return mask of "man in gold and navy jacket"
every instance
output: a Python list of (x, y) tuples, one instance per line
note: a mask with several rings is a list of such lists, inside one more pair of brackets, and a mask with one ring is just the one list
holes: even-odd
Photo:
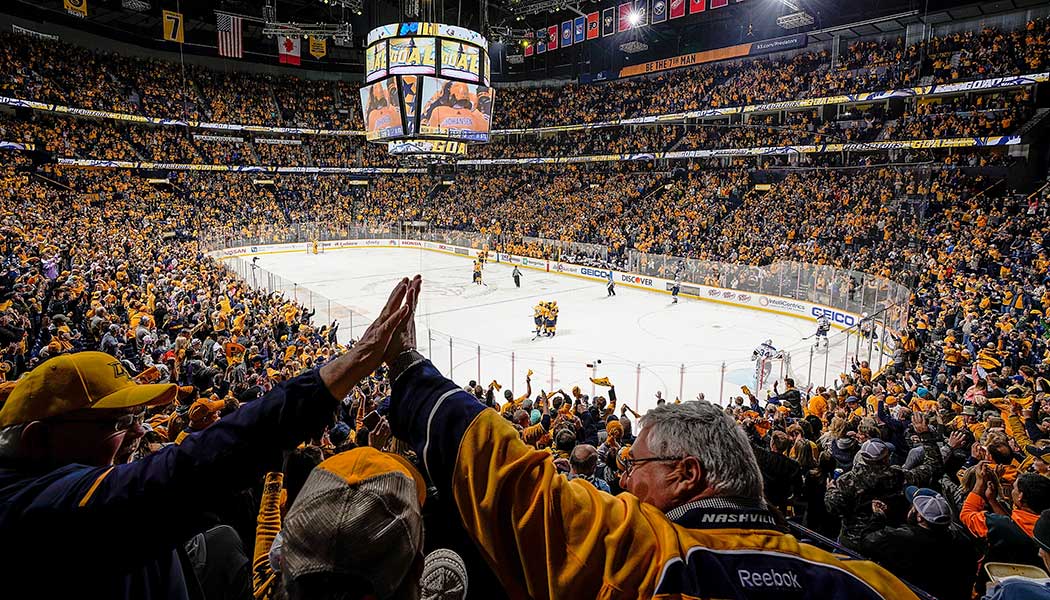
[(512, 598), (682, 598), (899, 599), (916, 598), (910, 589), (882, 568), (870, 562), (841, 560), (782, 532), (780, 521), (764, 506), (760, 471), (743, 431), (717, 407), (702, 401), (653, 408), (642, 420), (643, 428), (629, 456), (621, 485), (630, 492), (613, 497), (580, 480), (569, 480), (559, 474), (548, 454), (526, 446), (510, 423), (440, 374), (430, 362), (411, 349), (414, 335), (402, 337), (405, 348), (391, 361), (392, 400), (390, 418), (395, 435), (412, 444), (434, 484), (453, 500), (466, 529)]

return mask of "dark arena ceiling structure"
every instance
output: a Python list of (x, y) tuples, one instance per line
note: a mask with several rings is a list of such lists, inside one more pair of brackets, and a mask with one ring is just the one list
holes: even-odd
[[(622, 0), (217, 0), (75, 0), (87, 4), (86, 18), (67, 13), (63, 0), (8, 0), (0, 4), (0, 13), (31, 23), (44, 23), (82, 31), (153, 50), (217, 57), (216, 11), (243, 16), (243, 62), (277, 63), (276, 39), (266, 33), (267, 16), (281, 23), (341, 25), (347, 34), (343, 39), (330, 39), (323, 59), (310, 57), (304, 47), (302, 69), (345, 72), (355, 77), (364, 70), (364, 37), (375, 26), (402, 21), (432, 21), (458, 25), (482, 32), (492, 44), (495, 80), (575, 79), (582, 75), (681, 54), (806, 32), (813, 41), (899, 33), (916, 24), (934, 25), (954, 20), (977, 18), (1041, 4), (1044, 0), (1008, 0), (980, 3), (962, 3), (945, 0), (874, 0), (854, 3), (841, 0), (725, 0), (725, 7), (658, 23), (651, 23), (620, 35), (598, 39), (524, 62), (517, 59), (535, 39), (535, 33), (580, 17), (621, 7)], [(184, 16), (185, 43), (178, 49), (162, 38), (163, 11), (177, 11)]]

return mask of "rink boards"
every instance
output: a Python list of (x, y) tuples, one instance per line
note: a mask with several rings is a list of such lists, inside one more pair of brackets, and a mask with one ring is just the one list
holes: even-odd
[[(682, 281), (680, 296), (736, 307), (766, 312), (815, 322), (819, 316), (826, 315), (835, 328), (845, 329), (855, 326), (861, 319), (861, 315), (837, 308), (795, 299), (718, 287)], [(325, 251), (361, 248), (417, 249), (475, 259), (482, 250), (434, 241), (407, 239), (356, 239), (319, 242)], [(610, 270), (565, 262), (531, 258), (511, 254), (490, 252), (490, 260), (503, 264), (604, 283), (608, 280)], [(258, 255), (306, 252), (306, 242), (280, 244), (243, 246), (209, 252), (215, 259), (242, 258)], [(617, 286), (625, 286), (670, 295), (674, 281), (657, 277), (620, 271), (610, 271)]]

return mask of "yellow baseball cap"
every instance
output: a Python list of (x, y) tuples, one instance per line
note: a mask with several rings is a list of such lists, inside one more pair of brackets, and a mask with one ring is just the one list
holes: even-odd
[(137, 385), (116, 357), (100, 352), (81, 352), (52, 358), (31, 371), (19, 380), (0, 410), (0, 428), (48, 418), (84, 409), (117, 409), (167, 404), (175, 398), (178, 387), (174, 384)]

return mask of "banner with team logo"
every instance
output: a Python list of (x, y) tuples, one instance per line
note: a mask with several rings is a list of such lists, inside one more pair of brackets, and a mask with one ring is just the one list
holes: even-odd
[(603, 10), (602, 15), (602, 37), (606, 37), (616, 33), (616, 11), (615, 7), (610, 7)]
[(598, 38), (600, 35), (599, 16), (599, 12), (592, 12), (586, 16), (587, 24), (587, 28), (586, 39), (590, 40)]
[(686, 0), (670, 0), (670, 7), (669, 11), (670, 19), (677, 19), (685, 16), (686, 12)]
[(559, 29), (557, 25), (550, 25), (547, 30), (548, 34), (548, 38), (547, 49), (549, 51), (557, 50), (559, 47)]
[(539, 54), (545, 53), (547, 49), (547, 45), (545, 41), (543, 41), (543, 37), (546, 33), (545, 30), (536, 30), (536, 53)]
[(630, 3), (619, 4), (618, 11), (619, 12), (618, 19), (618, 32), (625, 32), (632, 28), (630, 15), (634, 6)]
[(652, 6), (651, 22), (655, 24), (665, 22), (667, 19), (667, 5), (666, 0), (654, 0)]
[(87, 0), (63, 0), (64, 7), (67, 13), (83, 18), (86, 18), (87, 14)]
[(572, 25), (572, 21), (563, 21), (561, 28), (561, 38), (560, 43), (562, 48), (567, 48), (573, 44)]
[(640, 28), (649, 24), (649, 13), (648, 15), (649, 0), (635, 0), (634, 5), (634, 12), (638, 20), (636, 24), (632, 26), (635, 28)]
[(326, 39), (309, 36), (309, 53), (314, 57), (318, 59), (322, 58), (327, 55)]
[(586, 16), (582, 16), (574, 18), (573, 33), (573, 43), (578, 44), (584, 42), (586, 38)]
[(705, 11), (706, 5), (706, 0), (689, 0), (689, 14), (695, 14), (700, 13)]
[(728, 0), (710, 0), (709, 8), (716, 9), (724, 7), (728, 5)]

